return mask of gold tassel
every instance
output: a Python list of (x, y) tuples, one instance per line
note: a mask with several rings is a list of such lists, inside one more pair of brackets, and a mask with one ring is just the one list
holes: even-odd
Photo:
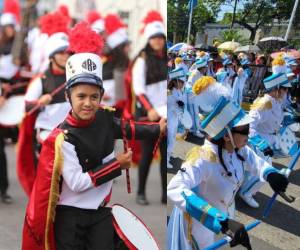
[(56, 206), (59, 198), (59, 185), (60, 177), (62, 172), (63, 160), (63, 156), (61, 146), (62, 148), (62, 143), (64, 140), (64, 135), (65, 134), (61, 133), (56, 137), (55, 144), (55, 157), (53, 167), (53, 168), (50, 191), (48, 204), (47, 215), (46, 225), (45, 236), (45, 250), (50, 250), (50, 246), (49, 231), (52, 223), (54, 223)]
[(189, 214), (185, 212), (184, 215), (184, 217), (187, 222), (187, 236), (188, 240), (192, 246), (192, 218)]

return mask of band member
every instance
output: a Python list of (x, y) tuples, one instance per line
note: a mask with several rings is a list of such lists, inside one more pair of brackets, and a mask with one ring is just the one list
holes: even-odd
[(126, 97), (125, 85), (124, 81), (125, 73), (129, 65), (129, 55), (130, 44), (125, 24), (121, 20), (117, 15), (110, 14), (105, 17), (105, 24), (106, 38), (107, 48), (105, 52), (105, 58), (103, 68), (103, 72), (104, 86), (106, 93), (103, 99), (103, 104), (115, 107), (119, 116), (121, 116), (125, 101)]
[(193, 91), (196, 96), (196, 102), (201, 109), (202, 125), (204, 131), (207, 135), (204, 145), (192, 148), (189, 153), (179, 172), (172, 178), (168, 186), (168, 197), (175, 205), (168, 226), (168, 250), (191, 249), (202, 249), (211, 245), (215, 239), (215, 234), (224, 233), (229, 233), (233, 235), (233, 240), (229, 243), (232, 247), (240, 244), (251, 250), (251, 246), (248, 235), (243, 224), (234, 219), (235, 206), (234, 202), (236, 194), (243, 181), (245, 169), (253, 175), (259, 177), (261, 181), (268, 181), (274, 192), (285, 191), (288, 183), (287, 178), (257, 155), (247, 145), (249, 129), (249, 124), (252, 119), (235, 103), (230, 98), (231, 93), (227, 88), (216, 82), (214, 78), (207, 76), (199, 79), (193, 87)]
[(158, 138), (160, 133), (164, 133), (166, 129), (166, 121), (161, 119), (160, 123), (144, 124), (137, 124), (133, 122), (124, 122), (114, 117), (114, 113), (110, 110), (98, 107), (104, 92), (102, 76), (102, 64), (99, 56), (92, 53), (76, 53), (69, 58), (66, 65), (66, 96), (72, 107), (71, 111), (63, 123), (51, 133), (44, 143), (40, 156), (37, 176), (27, 209), (24, 226), (22, 250), (51, 249), (79, 249), (87, 247), (94, 249), (114, 249), (114, 233), (111, 209), (105, 206), (109, 201), (112, 190), (113, 179), (120, 175), (122, 170), (130, 167), (132, 153), (130, 149), (125, 153), (114, 153), (114, 141), (125, 137), (129, 139)]
[[(136, 117), (140, 120), (147, 120), (153, 122), (159, 121), (161, 117), (166, 117), (167, 113), (167, 97), (166, 93), (167, 85), (167, 63), (166, 40), (165, 32), (162, 17), (158, 12), (150, 11), (144, 20), (145, 26), (143, 32), (147, 39), (147, 44), (139, 53), (133, 64), (132, 73), (132, 81), (134, 94), (136, 95), (137, 101)], [(156, 144), (155, 140), (148, 139), (141, 142), (142, 153), (141, 160), (139, 164), (139, 177), (138, 192), (136, 200), (138, 204), (144, 205), (148, 204), (145, 191), (147, 179), (151, 162), (153, 158), (153, 150)], [(160, 167), (162, 186), (162, 203), (166, 204), (166, 163), (167, 159), (166, 144), (166, 137), (161, 139), (160, 148), (160, 152), (161, 156)]]
[[(277, 142), (279, 130), (284, 117), (283, 110), (283, 100), (287, 94), (287, 90), (291, 86), (285, 73), (276, 73), (264, 79), (264, 84), (266, 92), (263, 97), (260, 97), (256, 99), (250, 109), (249, 115), (254, 119), (250, 124), (250, 137), (259, 136), (264, 140), (265, 140), (270, 147), (272, 151), (267, 151), (265, 156), (273, 156), (273, 151), (280, 148)], [(257, 178), (253, 177), (249, 177), (244, 183), (240, 191), (240, 197), (250, 206), (255, 208), (260, 207), (258, 203), (253, 197), (257, 191), (261, 188), (264, 183)]]
[[(0, 109), (5, 105), (6, 99), (14, 94), (16, 94), (21, 91), (12, 91), (11, 87), (16, 83), (18, 77), (17, 76), (19, 69), (19, 67), (13, 63), (13, 57), (11, 53), (12, 48), (15, 37), (16, 31), (17, 20), (17, 16), (12, 13), (5, 12), (9, 10), (4, 8), (4, 12), (1, 16), (0, 21), (1, 28), (0, 41)], [(7, 160), (5, 150), (5, 139), (12, 136), (12, 137), (15, 142), (17, 135), (17, 130), (13, 128), (9, 128), (5, 127), (0, 124), (0, 190), (1, 200), (3, 203), (10, 204), (12, 200), (11, 196), (7, 192), (9, 185), (7, 166)], [(5, 0), (5, 5), (9, 4)], [(14, 110), (10, 111), (14, 113)]]
[[(67, 34), (59, 31), (63, 28), (57, 24), (57, 32), (53, 33), (47, 40), (45, 44), (45, 54), (49, 60), (49, 64), (48, 68), (44, 73), (39, 75), (32, 80), (27, 90), (25, 97), (26, 115), (20, 127), (18, 150), (17, 157), (17, 169), (19, 180), (25, 192), (30, 195), (36, 172), (36, 157), (35, 152), (39, 152), (42, 143), (53, 129), (65, 119), (70, 109), (70, 104), (66, 101), (64, 93), (65, 73), (65, 65), (70, 54), (67, 50), (69, 43)], [(56, 15), (50, 13), (48, 22), (55, 22)], [(51, 33), (54, 32), (54, 27), (51, 27)]]
[(170, 159), (174, 146), (176, 140), (176, 136), (179, 122), (179, 116), (184, 110), (184, 97), (183, 88), (185, 81), (185, 73), (183, 68), (177, 68), (169, 73), (169, 78), (167, 98), (168, 112), (167, 110), (168, 118), (168, 127), (167, 150), (167, 167), (170, 168), (174, 167), (170, 163)]
[(251, 77), (252, 73), (251, 68), (250, 70), (249, 65), (250, 63), (246, 54), (240, 53), (243, 55), (239, 55), (239, 62), (241, 65), (241, 67), (237, 70), (237, 74), (235, 78), (234, 79), (232, 90), (232, 99), (238, 103), (240, 105), (242, 104), (243, 96), (243, 91), (247, 80)]

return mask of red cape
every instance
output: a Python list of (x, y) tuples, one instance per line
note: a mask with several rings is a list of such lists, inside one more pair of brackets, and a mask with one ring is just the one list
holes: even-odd
[[(125, 88), (127, 97), (125, 106), (123, 110), (123, 118), (126, 119), (132, 119), (134, 118), (135, 108), (135, 98), (136, 98), (133, 90), (132, 81), (132, 69), (133, 65), (131, 64), (128, 68), (128, 69), (125, 75)], [(129, 146), (132, 150), (133, 154), (132, 159), (135, 164), (139, 164), (141, 157), (141, 146), (140, 141), (136, 140), (130, 140), (129, 142)]]
[(34, 152), (34, 143), (33, 139), (34, 133), (34, 127), (36, 119), (36, 113), (30, 115), (26, 115), (21, 124), (19, 128), (18, 144), (17, 151), (17, 173), (19, 181), (25, 192), (29, 197), (31, 192), (35, 178), (36, 174), (36, 168)]
[(28, 206), (27, 206), (23, 231), (22, 250), (55, 250), (55, 245), (53, 225), (55, 214), (55, 210), (59, 197), (59, 182), (61, 174), (63, 162), (63, 157), (61, 147), (64, 137), (61, 129), (54, 129), (44, 143), (42, 149), (37, 170), (37, 174), (30, 197)]

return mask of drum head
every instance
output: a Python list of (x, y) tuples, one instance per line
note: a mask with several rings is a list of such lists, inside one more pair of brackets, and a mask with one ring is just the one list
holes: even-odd
[(158, 250), (160, 249), (150, 230), (146, 226), (137, 216), (127, 209), (121, 205), (116, 204), (112, 206), (113, 221), (114, 227), (116, 231), (119, 236), (125, 243), (130, 250), (136, 249), (141, 250)]
[(25, 103), (23, 94), (18, 96), (13, 96), (7, 99), (4, 104), (0, 109), (0, 124), (4, 126), (15, 126), (22, 122), (23, 117), (25, 114)]
[(296, 138), (293, 132), (290, 128), (286, 127), (280, 131), (280, 141), (279, 141), (282, 152), (288, 155), (293, 155), (297, 152), (298, 146)]

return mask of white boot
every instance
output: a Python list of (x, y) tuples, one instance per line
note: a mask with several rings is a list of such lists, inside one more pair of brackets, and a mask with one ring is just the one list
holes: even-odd
[(252, 195), (242, 195), (240, 192), (239, 195), (249, 206), (253, 208), (257, 208), (259, 207), (259, 203), (256, 202)]

